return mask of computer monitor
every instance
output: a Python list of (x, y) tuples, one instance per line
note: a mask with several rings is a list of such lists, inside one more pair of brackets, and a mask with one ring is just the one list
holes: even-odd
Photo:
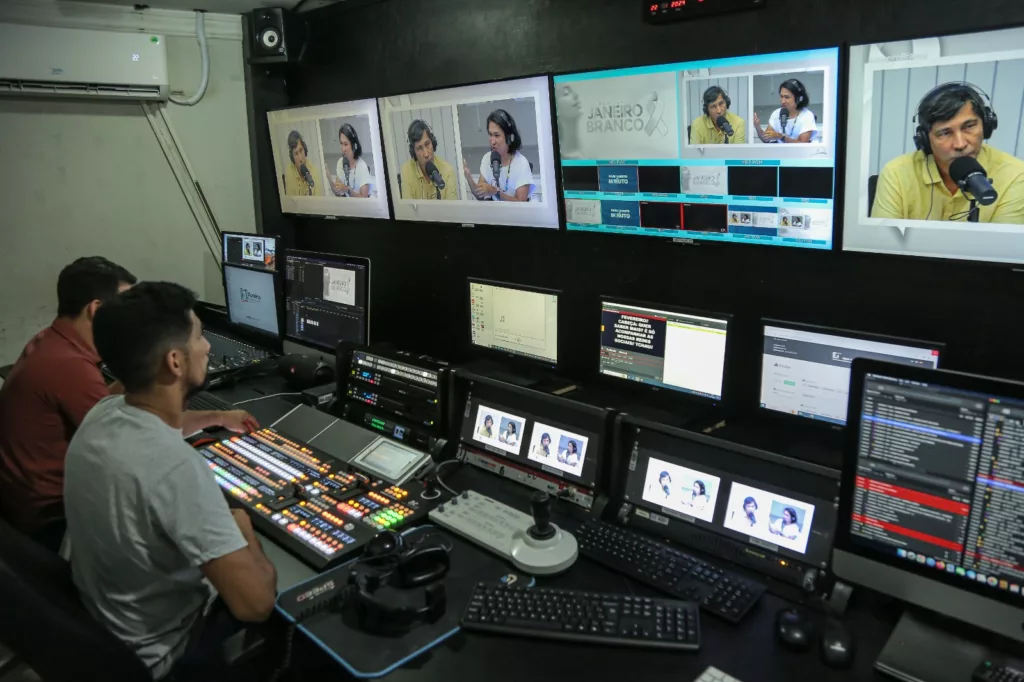
[(841, 426), (846, 423), (850, 366), (855, 358), (864, 357), (921, 367), (937, 368), (945, 344), (907, 339), (772, 320), (762, 320), (762, 365), (760, 395), (760, 408)]
[(475, 279), (469, 279), (469, 293), (468, 298), (471, 326), (471, 342), (475, 346), (511, 356), (539, 361), (552, 367), (558, 364), (558, 291)]
[(630, 303), (605, 297), (602, 301), (601, 336), (599, 371), (603, 375), (716, 400), (722, 398), (729, 316), (674, 308), (655, 304)]
[(274, 272), (278, 271), (276, 257), (278, 238), (274, 236), (269, 236), (247, 233), (222, 233), (222, 263)]
[(838, 527), (832, 568), (838, 577), (1016, 640), (1024, 642), (1024, 547), (1019, 539), (1024, 506), (1024, 384), (952, 372), (858, 359), (853, 365)]
[(370, 260), (363, 258), (311, 252), (287, 251), (285, 261), (286, 317), (285, 336), (294, 342), (333, 352), (341, 341), (362, 344), (369, 343), (370, 295)]
[(224, 270), (225, 298), (230, 322), (255, 332), (271, 336), (280, 340), (280, 328), (276, 278), (272, 272), (247, 268), (226, 264)]

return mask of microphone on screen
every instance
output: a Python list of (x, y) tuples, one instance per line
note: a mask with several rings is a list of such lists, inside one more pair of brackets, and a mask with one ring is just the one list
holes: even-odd
[(490, 164), (494, 180), (494, 185), (498, 187), (500, 175), (501, 159), (500, 153), (496, 151), (492, 151), (490, 157)]
[(348, 186), (350, 185), (350, 164), (347, 156), (342, 156), (343, 164), (343, 168), (345, 179), (345, 185)]
[(725, 134), (726, 138), (730, 137), (734, 135), (734, 130), (731, 125), (728, 121), (726, 115), (723, 114), (716, 119), (716, 124), (719, 129)]
[(444, 190), (446, 185), (446, 184), (438, 169), (433, 161), (428, 161), (425, 166), (425, 170), (432, 183), (435, 185), (438, 190)]
[(299, 171), (300, 174), (308, 185), (311, 190), (314, 185), (314, 181), (312, 176), (309, 170), (305, 164), (300, 166)]
[(965, 194), (970, 194), (980, 204), (984, 206), (991, 205), (997, 200), (999, 195), (986, 175), (986, 171), (977, 160), (971, 157), (959, 157), (950, 164), (949, 170), (950, 176), (957, 184)]
[(780, 116), (780, 125), (783, 130), (777, 131), (784, 135), (789, 118), (789, 113), (787, 109), (782, 109)]

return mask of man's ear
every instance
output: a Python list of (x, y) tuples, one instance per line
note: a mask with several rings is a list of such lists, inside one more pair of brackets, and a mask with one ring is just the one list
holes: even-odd
[(181, 349), (173, 348), (168, 351), (164, 357), (164, 365), (177, 379), (184, 375), (186, 370), (185, 354)]
[(99, 299), (95, 299), (87, 304), (83, 311), (90, 322), (94, 320), (96, 312), (101, 307), (102, 303)]

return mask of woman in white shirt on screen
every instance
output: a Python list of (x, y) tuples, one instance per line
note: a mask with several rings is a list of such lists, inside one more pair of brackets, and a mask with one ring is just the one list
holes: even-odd
[(353, 125), (346, 123), (339, 128), (339, 144), (343, 156), (338, 160), (336, 168), (336, 177), (331, 178), (334, 194), (339, 197), (366, 198), (370, 196), (373, 182), (373, 177), (366, 162), (362, 158), (362, 147)]
[(573, 440), (569, 440), (565, 450), (559, 454), (557, 458), (559, 462), (563, 463), (571, 467), (576, 467), (580, 461), (580, 456), (577, 443)]
[(779, 535), (785, 538), (793, 540), (797, 538), (800, 532), (800, 529), (797, 522), (798, 521), (797, 512), (792, 507), (788, 507), (783, 510), (782, 516), (771, 522), (769, 528), (769, 532), (775, 535)]
[(779, 88), (780, 103), (781, 107), (772, 113), (767, 129), (762, 132), (760, 119), (757, 113), (754, 114), (755, 131), (763, 143), (804, 143), (821, 142), (815, 114), (808, 109), (809, 99), (805, 86), (797, 78), (783, 81)]
[(506, 430), (499, 435), (499, 440), (500, 442), (513, 447), (518, 444), (518, 439), (516, 426), (514, 422), (509, 421)]
[[(478, 180), (474, 181), (468, 164), (464, 159), (464, 173), (470, 190), (476, 199), (486, 201), (528, 202), (534, 189), (532, 165), (519, 151), (522, 146), (522, 140), (514, 119), (503, 109), (496, 109), (487, 118), (490, 152), (484, 154), (480, 166), (480, 174)], [(496, 180), (492, 158), (498, 163), (498, 171)]]
[(692, 508), (696, 511), (700, 512), (704, 511), (709, 500), (704, 482), (700, 480), (695, 480), (693, 485), (690, 499), (685, 503)]

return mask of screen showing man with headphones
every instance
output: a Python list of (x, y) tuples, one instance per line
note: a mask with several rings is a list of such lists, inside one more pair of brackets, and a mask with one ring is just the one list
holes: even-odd
[(1024, 262), (1024, 136), (1019, 135), (1024, 109), (1020, 94), (1024, 76), (1024, 27), (995, 31), (851, 47), (849, 142), (845, 248), (853, 250), (1016, 263)]
[(389, 97), (379, 100), (384, 124), (384, 143), (389, 155), (389, 175), (396, 219), (558, 228), (558, 212), (556, 203), (550, 98), (546, 78), (531, 78)]
[(269, 122), (283, 212), (314, 215), (377, 218), (389, 218), (386, 183), (377, 182), (384, 168), (377, 107), (375, 99), (268, 112)]

